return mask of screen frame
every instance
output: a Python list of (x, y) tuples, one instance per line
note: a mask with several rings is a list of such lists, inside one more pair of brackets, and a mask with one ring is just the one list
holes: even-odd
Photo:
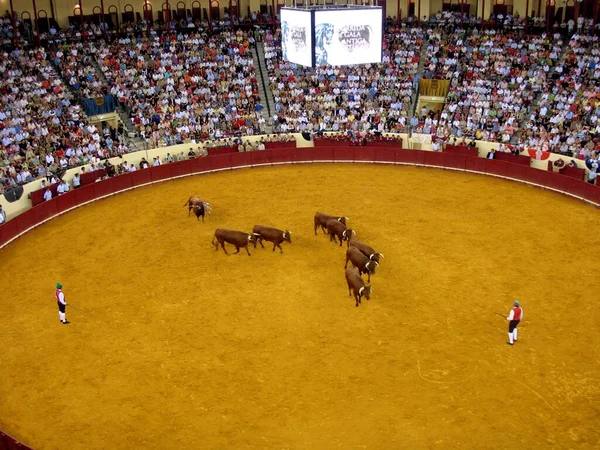
[(306, 12), (310, 14), (310, 27), (308, 31), (311, 40), (310, 45), (310, 65), (306, 65), (291, 61), (287, 61), (304, 67), (308, 67), (315, 68), (315, 55), (314, 46), (315, 32), (314, 34), (315, 20), (314, 9), (310, 8), (303, 8), (289, 7), (285, 6), (280, 9), (280, 26), (281, 28), (283, 14), (281, 13), (285, 10)]
[[(311, 53), (311, 63), (309, 67), (302, 64), (287, 60), (290, 62), (305, 67), (317, 68), (316, 64), (315, 38), (316, 14), (320, 12), (352, 11), (376, 10), (380, 11), (381, 17), (381, 34), (380, 38), (381, 42), (380, 62), (362, 63), (359, 64), (381, 64), (384, 49), (383, 42), (385, 30), (385, 16), (383, 6), (377, 6), (367, 5), (363, 6), (359, 5), (330, 5), (313, 5), (315, 6), (303, 7), (293, 7), (283, 6), (280, 11), (286, 10), (307, 12), (310, 13), (310, 33), (311, 43), (310, 47)], [(280, 14), (280, 24), (281, 22), (281, 12)]]
[(315, 38), (314, 33), (316, 25), (316, 14), (319, 12), (351, 11), (378, 10), (381, 12), (381, 47), (380, 62), (364, 63), (359, 64), (381, 64), (383, 59), (385, 27), (385, 14), (382, 6), (375, 6), (367, 5), (363, 6), (355, 5), (349, 5), (346, 7), (338, 5), (334, 5), (330, 7), (320, 5), (310, 9), (313, 11), (312, 20), (312, 25), (313, 35), (312, 39), (313, 57), (313, 68), (316, 68), (316, 59), (314, 54), (315, 52)]

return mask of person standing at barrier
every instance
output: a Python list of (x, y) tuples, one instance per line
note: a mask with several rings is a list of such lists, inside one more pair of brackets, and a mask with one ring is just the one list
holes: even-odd
[(67, 324), (71, 323), (66, 319), (66, 309), (67, 303), (64, 294), (62, 290), (62, 284), (58, 282), (56, 286), (55, 297), (58, 305), (59, 313), (59, 318), (62, 324)]
[(518, 340), (518, 336), (517, 329), (518, 325), (523, 317), (523, 310), (520, 306), (520, 302), (515, 300), (513, 308), (510, 311), (509, 315), (506, 319), (509, 321), (509, 325), (508, 334), (509, 340), (506, 344), (512, 345)]

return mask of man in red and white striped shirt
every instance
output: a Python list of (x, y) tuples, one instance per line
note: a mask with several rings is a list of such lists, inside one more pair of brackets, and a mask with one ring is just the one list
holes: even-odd
[(506, 318), (509, 322), (509, 327), (508, 334), (509, 340), (506, 344), (512, 345), (518, 340), (517, 331), (518, 325), (523, 318), (523, 310), (520, 306), (520, 302), (515, 300), (513, 308), (511, 309), (508, 317)]

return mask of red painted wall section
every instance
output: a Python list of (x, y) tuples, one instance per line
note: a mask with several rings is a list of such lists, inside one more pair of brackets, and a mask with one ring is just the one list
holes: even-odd
[(486, 159), (459, 153), (412, 150), (389, 147), (362, 147), (343, 145), (321, 145), (314, 148), (279, 148), (245, 153), (231, 152), (149, 168), (97, 182), (93, 182), (45, 202), (40, 203), (11, 220), (0, 226), (0, 246), (26, 231), (59, 214), (84, 203), (137, 186), (185, 175), (257, 165), (299, 162), (330, 161), (352, 161), (370, 163), (398, 163), (415, 164), (473, 171), (506, 177), (541, 185), (574, 195), (595, 203), (600, 203), (600, 187), (557, 173), (531, 168), (520, 161), (516, 162)]

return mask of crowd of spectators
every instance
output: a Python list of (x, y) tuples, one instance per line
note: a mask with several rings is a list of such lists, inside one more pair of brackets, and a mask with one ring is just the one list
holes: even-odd
[(2, 144), (0, 166), (0, 190), (26, 183), (38, 178), (62, 172), (68, 168), (89, 163), (107, 156), (125, 153), (127, 149), (119, 140), (114, 129), (99, 130), (88, 122), (80, 106), (71, 100), (65, 87), (50, 61), (47, 53), (42, 47), (34, 49), (0, 53), (0, 93), (2, 100), (0, 107), (0, 137)]
[(235, 32), (229, 31), (211, 35), (206, 33), (174, 34), (148, 39), (124, 37), (110, 44), (101, 43), (94, 53), (110, 85), (109, 91), (127, 110), (136, 129), (143, 138), (152, 142), (153, 146), (166, 146), (182, 143), (189, 139), (195, 142), (228, 136), (257, 134), (261, 132), (262, 114), (255, 69), (249, 48), (253, 41), (252, 35), (239, 30)]
[(96, 43), (90, 40), (83, 42), (76, 42), (72, 44), (61, 44), (50, 54), (50, 58), (61, 73), (63, 77), (80, 97), (85, 98), (91, 98), (106, 95), (108, 91), (108, 86), (99, 79), (93, 64), (93, 57), (91, 56), (97, 52)]
[(282, 60), (280, 32), (267, 33), (264, 40), (265, 59), (275, 103), (275, 113), (273, 120), (275, 129), (283, 132), (302, 131), (366, 131), (372, 129), (379, 131), (403, 131), (406, 124), (408, 112), (413, 100), (413, 86), (419, 63), (420, 53), (424, 35), (422, 28), (390, 28), (385, 35), (382, 64), (370, 64), (339, 67), (324, 67), (313, 70)]
[(581, 35), (576, 33), (571, 38), (547, 83), (545, 83), (538, 101), (525, 122), (520, 139), (527, 146), (569, 155), (573, 155), (583, 159), (593, 156), (594, 151), (599, 149), (597, 138), (600, 134), (600, 44), (597, 36)]
[[(0, 190), (87, 163), (97, 164), (107, 156), (124, 155), (128, 150), (114, 129), (91, 126), (70, 90), (85, 98), (111, 94), (124, 106), (136, 131), (154, 147), (184, 143), (201, 144), (204, 150), (215, 146), (216, 140), (263, 133), (265, 128), (256, 72), (251, 54), (256, 36), (263, 41), (269, 82), (274, 99), (273, 130), (278, 133), (340, 131), (346, 136), (371, 138), (385, 132), (408, 132), (434, 135), (433, 143), (453, 137), (479, 139), (534, 148), (597, 161), (600, 130), (600, 44), (597, 36), (581, 33), (591, 27), (586, 21), (566, 24), (570, 35), (557, 31), (530, 36), (522, 31), (523, 19), (509, 15), (491, 18), (505, 30), (466, 28), (478, 23), (476, 18), (450, 13), (437, 13), (418, 26), (400, 26), (391, 21), (385, 32), (382, 64), (309, 69), (281, 60), (280, 30), (257, 31), (250, 25), (269, 22), (270, 17), (255, 13), (247, 18), (224, 18), (212, 26), (220, 31), (210, 33), (206, 22), (183, 19), (166, 32), (159, 23), (144, 30), (148, 23), (125, 24), (125, 33), (114, 36), (92, 23), (80, 29), (74, 24), (62, 31), (51, 27), (42, 37), (52, 45), (0, 53), (0, 138), (3, 144), (0, 171)], [(451, 80), (446, 104), (439, 110), (420, 109), (411, 114), (419, 81), (418, 70), (423, 49), (423, 77)], [(0, 23), (0, 39), (13, 38), (10, 18), (4, 17)], [(236, 142), (241, 151), (261, 150), (261, 140), (254, 145)], [(230, 29), (231, 25), (249, 25), (244, 29)]]
[(439, 115), (431, 119), (434, 126), (449, 128), (449, 134), (498, 142), (507, 142), (511, 141), (522, 119), (545, 84), (550, 70), (559, 58), (562, 44), (559, 35), (552, 38), (544, 34), (540, 36), (525, 36), (519, 31), (498, 32), (494, 30), (468, 33), (462, 30), (447, 34), (438, 29), (430, 29), (424, 78), (450, 79), (450, 90), (445, 104)]

